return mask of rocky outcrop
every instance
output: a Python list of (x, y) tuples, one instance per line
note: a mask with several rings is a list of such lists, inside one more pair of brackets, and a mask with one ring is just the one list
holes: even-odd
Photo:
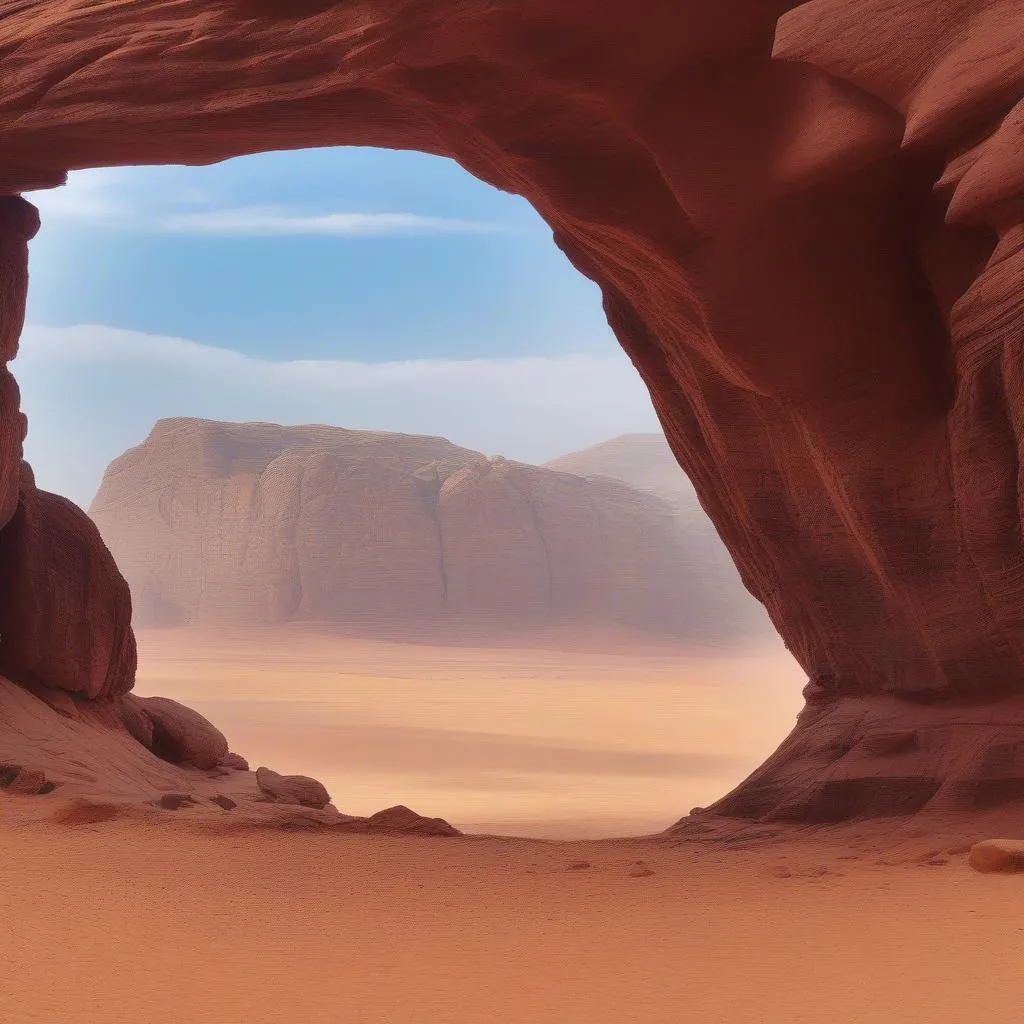
[(480, 454), (434, 438), (317, 427), (287, 427), (180, 419), (159, 421), (145, 442), (113, 461), (89, 511), (131, 585), (136, 625), (255, 625), (299, 621), (398, 631), (407, 626), (437, 624), (490, 632), (564, 626), (613, 625), (686, 639), (728, 639), (742, 631), (730, 608), (721, 606), (716, 578), (704, 571), (706, 544), (673, 525), (671, 510), (661, 501), (606, 477), (589, 480)]
[[(206, 0), (118, 4), (60, 0), (13, 6), (2, 21), (1, 192), (53, 186), (67, 169), (120, 164), (210, 162), (246, 152), (344, 144), (413, 148), (452, 157), (473, 173), (534, 203), (572, 264), (601, 286), (608, 321), (645, 380), (668, 438), (742, 574), (811, 678), (808, 707), (785, 751), (726, 805), (757, 818), (791, 804), (795, 786), (841, 773), (849, 806), (866, 815), (890, 806), (900, 780), (926, 778), (939, 787), (988, 768), (953, 756), (966, 742), (961, 705), (988, 705), (993, 723), (1007, 723), (1001, 702), (1024, 691), (1024, 538), (1021, 487), (1024, 235), (1020, 10), (1015, 0), (809, 0), (803, 3), (667, 0), (589, 5), (550, 0), (517, 3), (355, 0), (337, 4)], [(25, 206), (8, 200), (0, 217), (3, 315), (1, 363), (8, 361), (23, 309)], [(927, 704), (930, 740), (898, 764), (851, 756), (876, 710), (911, 716)], [(0, 509), (8, 510), (18, 428), (6, 409), (0, 417)], [(826, 731), (841, 720), (851, 730), (829, 743)]]
[(257, 784), (262, 793), (271, 800), (322, 809), (331, 802), (331, 797), (321, 782), (306, 776), (296, 775), (284, 776), (265, 767), (259, 767), (255, 774)]
[(734, 635), (773, 635), (774, 630), (764, 608), (744, 586), (729, 552), (700, 502), (695, 490), (662, 434), (630, 434), (611, 439), (586, 449), (566, 454), (544, 464), (546, 468), (588, 478), (612, 478), (660, 498), (670, 506), (686, 539), (688, 556), (687, 585), (719, 622), (730, 624)]
[(164, 760), (177, 764), (189, 764), (201, 769), (214, 769), (228, 754), (228, 743), (225, 737), (199, 713), (168, 698), (131, 696), (132, 703), (149, 719), (152, 726), (149, 748)]
[(128, 589), (92, 521), (67, 499), (36, 489), (28, 465), (22, 464), (20, 501), (13, 516), (0, 533), (0, 579), (4, 589), (0, 605), (0, 672), (26, 684), (58, 689), (92, 698), (115, 696), (127, 692), (135, 682), (136, 648), (131, 626), (131, 603)]

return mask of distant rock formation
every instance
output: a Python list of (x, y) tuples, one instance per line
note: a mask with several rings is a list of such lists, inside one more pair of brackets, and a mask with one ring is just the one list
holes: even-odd
[(688, 580), (692, 589), (716, 600), (720, 615), (730, 618), (737, 632), (769, 635), (775, 631), (762, 604), (754, 598), (744, 586), (731, 555), (699, 501), (695, 490), (661, 433), (622, 435), (585, 449), (567, 454), (545, 463), (545, 468), (574, 474), (595, 482), (601, 478), (611, 478), (663, 499), (672, 509), (686, 538), (690, 555)]
[(690, 541), (667, 502), (610, 478), (590, 478), (481, 455), (440, 438), (356, 431), (324, 426), (285, 427), (260, 423), (236, 424), (190, 419), (159, 420), (147, 440), (111, 463), (89, 512), (131, 587), (136, 625), (261, 625), (296, 621), (388, 630), (436, 625), (490, 632), (606, 625), (684, 639), (723, 642), (748, 629), (723, 601), (722, 586), (693, 568), (707, 563), (704, 540)]

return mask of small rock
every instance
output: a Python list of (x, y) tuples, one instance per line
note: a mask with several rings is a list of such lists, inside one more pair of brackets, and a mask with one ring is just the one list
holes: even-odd
[(971, 847), (968, 857), (968, 865), (980, 872), (1011, 872), (1024, 870), (1024, 841), (1011, 839), (992, 839), (976, 843)]
[(6, 788), (7, 793), (27, 795), (37, 795), (47, 782), (45, 774), (41, 770), (21, 767)]
[(629, 872), (630, 877), (648, 877), (654, 875), (656, 872), (645, 866), (635, 868)]
[(47, 783), (46, 775), (40, 770), (22, 767), (17, 767), (5, 788), (7, 793), (23, 795), (37, 795)]
[(778, 878), (789, 878), (793, 877), (791, 870), (784, 866), (775, 866), (770, 871), (771, 875)]
[(133, 705), (141, 708), (153, 725), (152, 742), (150, 748), (157, 756), (171, 763), (180, 764), (187, 763), (204, 770), (214, 768), (228, 752), (227, 740), (220, 731), (196, 711), (168, 698), (158, 697), (134, 697)]
[(368, 827), (375, 831), (397, 831), (407, 834), (438, 836), (459, 836), (460, 832), (443, 819), (425, 817), (403, 805), (397, 805), (378, 812), (366, 819)]
[(160, 798), (158, 803), (161, 808), (171, 810), (176, 810), (187, 804), (196, 802), (188, 794), (172, 793), (165, 793)]
[(264, 794), (277, 801), (321, 809), (327, 806), (331, 799), (325, 787), (317, 780), (300, 775), (284, 776), (265, 767), (259, 767), (256, 772), (257, 785)]
[(592, 864), (587, 861), (579, 861), (569, 864), (566, 868), (567, 871), (582, 870), (591, 868)]
[(923, 862), (923, 865), (928, 866), (941, 866), (949, 863), (948, 859), (943, 857), (935, 857)]
[(226, 796), (219, 794), (211, 799), (211, 801), (226, 810), (232, 810), (237, 806), (237, 802)]
[(218, 766), (227, 769), (239, 771), (250, 771), (250, 766), (246, 759), (234, 752), (229, 752), (219, 759)]
[(95, 823), (110, 820), (118, 815), (119, 811), (118, 807), (112, 804), (91, 801), (80, 797), (58, 810), (54, 815), (54, 819), (58, 822), (67, 825), (78, 825)]

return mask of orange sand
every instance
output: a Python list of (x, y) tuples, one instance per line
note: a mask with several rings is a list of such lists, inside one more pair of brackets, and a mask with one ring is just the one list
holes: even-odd
[[(0, 831), (4, 876), (0, 1019), (7, 1024), (157, 1024), (447, 1024), (801, 1024), (1009, 1024), (1019, 1022), (1024, 892), (1020, 878), (976, 874), (955, 857), (946, 865), (881, 866), (806, 847), (753, 851), (664, 848), (647, 841), (553, 844), (534, 840), (382, 838), (264, 832), (214, 837), (190, 829), (179, 821), (161, 825), (113, 822), (57, 831), (39, 826)], [(630, 877), (640, 858), (654, 874)], [(565, 870), (580, 858), (592, 862), (589, 869)]]
[(805, 677), (779, 642), (723, 657), (621, 641), (587, 645), (576, 639), (576, 650), (407, 644), (341, 639), (316, 633), (279, 629), (223, 634), (164, 631), (141, 631), (138, 693), (171, 696), (201, 711), (227, 735), (234, 751), (280, 772), (310, 774), (324, 782), (342, 812), (363, 815), (401, 802), (428, 816), (442, 816), (464, 830), (559, 838), (594, 838), (659, 832), (691, 809), (720, 797), (772, 752), (794, 722)]
[[(5, 1024), (590, 1024), (1018, 1024), (1024, 947), (1024, 885), (1020, 877), (976, 874), (961, 855), (908, 827), (898, 841), (868, 833), (748, 848), (647, 839), (559, 842), (474, 836), (446, 839), (345, 835), (260, 828), (224, 817), (216, 834), (199, 818), (170, 814), (68, 827), (39, 819), (43, 798), (0, 794), (3, 954), (0, 958), (0, 1023)], [(180, 697), (210, 714), (243, 753), (283, 771), (307, 770), (326, 778), (341, 809), (364, 813), (400, 801), (465, 825), (486, 821), (503, 830), (565, 834), (662, 827), (694, 803), (710, 799), (770, 750), (788, 726), (798, 699), (799, 674), (778, 650), (717, 660), (654, 650), (559, 651), (387, 645), (283, 632), (261, 637), (143, 634), (141, 689)]]

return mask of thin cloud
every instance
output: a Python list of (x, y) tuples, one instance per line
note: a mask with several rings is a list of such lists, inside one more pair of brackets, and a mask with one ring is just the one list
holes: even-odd
[(22, 388), (22, 406), (29, 418), (28, 455), (41, 486), (88, 505), (107, 463), (143, 439), (157, 418), (187, 416), (236, 421), (331, 424), (350, 428), (442, 436), (467, 448), (529, 462), (541, 462), (619, 434), (659, 430), (649, 396), (634, 367), (617, 347), (605, 353), (519, 358), (443, 359), (430, 358), (376, 362), (320, 359), (272, 360), (189, 340), (97, 325), (66, 327), (26, 327), (14, 369)]
[[(104, 169), (72, 174), (64, 187), (25, 194), (38, 207), (45, 222), (78, 223), (122, 231), (215, 237), (329, 236), (351, 238), (452, 233), (481, 233), (508, 230), (506, 226), (486, 221), (432, 216), (409, 212), (300, 212), (287, 207), (269, 206), (217, 207), (215, 195), (191, 189), (157, 200), (132, 189), (133, 179), (121, 169)], [(189, 207), (188, 212), (179, 212), (174, 208)]]
[(159, 221), (159, 230), (170, 233), (216, 236), (235, 236), (256, 237), (313, 235), (358, 238), (405, 234), (485, 232), (501, 230), (501, 226), (493, 223), (426, 216), (409, 213), (331, 213), (315, 215), (302, 215), (271, 207), (244, 207), (168, 216)]

